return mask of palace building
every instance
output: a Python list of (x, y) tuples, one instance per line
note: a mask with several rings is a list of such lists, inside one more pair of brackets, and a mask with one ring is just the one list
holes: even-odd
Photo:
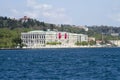
[(81, 42), (86, 41), (87, 43), (88, 39), (88, 36), (83, 34), (78, 34), (66, 32), (52, 31), (45, 31), (35, 30), (37, 31), (33, 31), (22, 33), (21, 34), (21, 38), (23, 42), (24, 45), (26, 45), (26, 48), (37, 48), (46, 47), (52, 44), (55, 46), (62, 46), (60, 47), (65, 46), (70, 47), (75, 46), (76, 41), (77, 42)]

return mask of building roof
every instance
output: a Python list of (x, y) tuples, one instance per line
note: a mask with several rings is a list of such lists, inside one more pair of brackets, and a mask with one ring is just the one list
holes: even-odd
[[(40, 34), (38, 33), (47, 34), (51, 34), (62, 33), (62, 34), (67, 33), (71, 35), (77, 35), (88, 36), (84, 34), (79, 34), (67, 32), (63, 32), (59, 31), (61, 32), (57, 31), (59, 32), (53, 31), (47, 31), (37, 30), (33, 30), (35, 31), (30, 31), (26, 33), (29, 34)], [(22, 34), (24, 34), (23, 32)]]
[(52, 34), (56, 34), (56, 32), (54, 31), (45, 31), (37, 30), (33, 30), (35, 31), (30, 31), (26, 33), (33, 33), (31, 34), (39, 33)]
[(27, 33), (39, 33), (44, 32), (46, 31), (37, 30), (33, 30), (35, 31), (30, 31)]

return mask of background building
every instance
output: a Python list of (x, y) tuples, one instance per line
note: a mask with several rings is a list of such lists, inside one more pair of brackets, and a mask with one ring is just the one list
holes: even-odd
[(53, 31), (43, 31), (35, 30), (37, 31), (32, 31), (24, 33), (21, 33), (21, 38), (23, 42), (23, 44), (25, 44), (27, 48), (37, 48), (44, 47), (48, 45), (53, 44), (53, 43), (57, 45), (55, 46), (62, 46), (60, 47), (65, 46), (71, 47), (76, 45), (74, 44), (77, 42), (79, 42), (86, 41), (87, 43), (88, 39), (88, 36), (83, 34), (78, 34), (65, 32)]

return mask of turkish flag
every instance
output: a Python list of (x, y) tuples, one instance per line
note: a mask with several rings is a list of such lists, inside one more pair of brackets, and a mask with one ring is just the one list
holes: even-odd
[(65, 33), (64, 38), (67, 39), (67, 33)]
[(59, 40), (60, 39), (61, 39), (62, 36), (60, 32), (58, 35)]

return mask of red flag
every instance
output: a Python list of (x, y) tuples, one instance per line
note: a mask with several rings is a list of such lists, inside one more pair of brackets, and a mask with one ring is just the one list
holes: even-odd
[(62, 36), (60, 32), (58, 35), (59, 40), (60, 39), (61, 39)]
[(67, 33), (65, 33), (64, 38), (67, 39)]

